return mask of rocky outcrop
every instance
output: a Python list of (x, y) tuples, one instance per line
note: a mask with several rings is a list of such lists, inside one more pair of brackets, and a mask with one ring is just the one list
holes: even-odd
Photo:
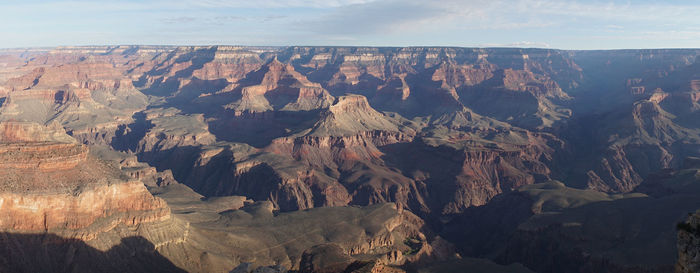
[(306, 77), (295, 71), (291, 65), (281, 63), (277, 59), (273, 59), (256, 71), (249, 73), (245, 79), (241, 80), (240, 87), (231, 92), (240, 93), (240, 100), (229, 103), (226, 108), (237, 112), (260, 112), (276, 110), (297, 111), (305, 111), (328, 107), (334, 98), (319, 84), (310, 82)]
[(130, 78), (124, 75), (124, 70), (108, 59), (98, 58), (89, 58), (77, 56), (75, 60), (67, 61), (53, 65), (30, 63), (27, 67), (38, 67), (25, 75), (8, 80), (6, 84), (10, 90), (0, 108), (1, 120), (15, 120), (36, 122), (41, 124), (56, 122), (68, 129), (69, 133), (78, 138), (84, 143), (104, 144), (109, 143), (119, 125), (130, 122), (132, 114), (146, 105), (146, 97), (134, 87)]
[(687, 210), (698, 204), (697, 170), (681, 170), (668, 174), (659, 174), (654, 182), (646, 181), (641, 184), (652, 183), (656, 186), (645, 188), (654, 197), (639, 193), (625, 194), (607, 194), (591, 190), (579, 190), (566, 187), (562, 182), (552, 182), (524, 186), (517, 190), (495, 198), (485, 206), (467, 209), (463, 215), (459, 215), (447, 226), (445, 235), (466, 255), (497, 256), (496, 262), (507, 264), (517, 262), (539, 272), (555, 272), (572, 269), (582, 272), (670, 272), (676, 262), (676, 223), (687, 216)]
[[(425, 197), (429, 183), (421, 175), (399, 169), (387, 162), (386, 146), (410, 142), (419, 134), (450, 138), (449, 142), (492, 138), (497, 146), (527, 134), (467, 109), (465, 104), (488, 105), (482, 101), (464, 99), (465, 90), (491, 83), (490, 88), (528, 96), (528, 104), (518, 97), (515, 104), (537, 105), (526, 111), (526, 120), (544, 113), (554, 99), (567, 99), (563, 92), (579, 79), (580, 69), (557, 50), (504, 50), (448, 48), (317, 48), (295, 47), (281, 48), (215, 47), (182, 47), (157, 50), (145, 47), (85, 48), (63, 49), (33, 61), (44, 66), (16, 81), (16, 85), (53, 90), (56, 82), (64, 81), (75, 87), (62, 93), (48, 92), (41, 97), (51, 97), (64, 108), (63, 113), (78, 116), (79, 123), (100, 124), (86, 127), (63, 124), (80, 142), (110, 144), (121, 150), (138, 153), (140, 159), (173, 171), (173, 175), (206, 195), (246, 194), (258, 200), (272, 200), (276, 205), (290, 210), (324, 205), (368, 204), (390, 201), (422, 210), (443, 210), (443, 203), (428, 205)], [(552, 156), (547, 140), (524, 138), (537, 144), (484, 151), (500, 154), (488, 160), (470, 160), (470, 170), (444, 178), (460, 183), (448, 191), (460, 192), (448, 212), (483, 203), (499, 192), (546, 178), (551, 170), (543, 166)], [(92, 120), (79, 113), (94, 112), (90, 97), (100, 106), (94, 95), (103, 89), (131, 89), (123, 80), (124, 76), (134, 80), (133, 85), (167, 105), (114, 120)], [(226, 159), (226, 153), (216, 156), (199, 156), (206, 145), (217, 146), (216, 141), (242, 142), (256, 147)], [(252, 177), (265, 181), (265, 190), (253, 189)], [(81, 61), (68, 55), (93, 54), (89, 52), (104, 52)], [(444, 128), (462, 132), (456, 139), (443, 135)], [(374, 109), (394, 110), (400, 114), (384, 114)], [(346, 92), (362, 94), (333, 97)], [(62, 59), (66, 65), (52, 67)], [(496, 130), (483, 129), (498, 125)], [(8, 109), (21, 109), (19, 105)]]
[[(58, 134), (15, 123), (0, 124), (0, 162), (7, 228), (50, 230), (72, 238), (90, 238), (89, 245), (107, 251), (122, 244), (116, 239), (142, 235), (158, 251), (186, 270), (227, 272), (242, 262), (252, 262), (256, 268), (277, 265), (294, 268), (305, 252), (318, 245), (335, 244), (352, 260), (344, 269), (378, 270), (407, 262), (417, 265), (450, 249), (435, 238), (394, 238), (392, 233), (421, 237), (414, 232), (363, 229), (365, 223), (346, 225), (355, 242), (304, 215), (327, 219), (328, 211), (369, 218), (376, 211), (345, 206), (371, 206), (392, 201), (399, 210), (410, 210), (439, 227), (448, 216), (464, 214), (473, 218), (457, 229), (477, 237), (459, 247), (465, 253), (498, 258), (502, 263), (519, 262), (538, 270), (595, 272), (668, 269), (668, 230), (667, 226), (681, 209), (697, 208), (692, 183), (673, 186), (673, 178), (695, 174), (687, 170), (656, 171), (681, 167), (686, 156), (700, 156), (697, 115), (700, 108), (697, 50), (568, 51), (541, 49), (314, 47), (201, 47), (97, 46), (11, 52), (0, 57), (0, 121), (26, 120), (51, 125)], [(95, 151), (77, 143), (108, 145), (132, 155), (118, 158), (120, 169), (96, 159)], [(320, 228), (310, 233), (264, 229), (268, 223), (308, 230), (296, 220)], [(417, 220), (396, 220), (388, 209), (378, 221), (387, 225)], [(529, 186), (556, 177), (583, 192), (557, 184)], [(640, 191), (652, 197), (625, 198), (615, 193)], [(662, 220), (649, 222), (637, 207)], [(169, 214), (160, 197), (178, 207)], [(34, 215), (27, 202), (43, 202)], [(19, 223), (12, 215), (25, 215), (30, 221)], [(486, 243), (505, 246), (506, 250), (489, 248)], [(354, 217), (338, 220), (354, 223)], [(616, 225), (618, 217), (628, 224)], [(73, 138), (64, 135), (62, 126)]]
[[(81, 88), (85, 88), (95, 90), (101, 87), (102, 88), (108, 87), (117, 89), (123, 86), (125, 88), (132, 87), (130, 81), (124, 81), (114, 80), (120, 78), (121, 74), (112, 64), (104, 63), (78, 63), (74, 64), (63, 64), (55, 67), (39, 68), (24, 76), (9, 80), (5, 83), (14, 90), (24, 90), (36, 87), (49, 87), (62, 86), (68, 84)], [(110, 82), (102, 82), (99, 80), (111, 80)], [(111, 87), (108, 83), (112, 83)]]
[(458, 65), (453, 62), (442, 62), (435, 70), (432, 75), (432, 81), (442, 81), (446, 86), (450, 86), (454, 88), (459, 88), (465, 86), (471, 86), (476, 85), (494, 76), (493, 73), (493, 67), (486, 65)]
[[(163, 200), (155, 198), (146, 190), (142, 183), (135, 181), (115, 185), (101, 186), (80, 192), (75, 192), (71, 195), (62, 194), (41, 194), (9, 193), (5, 192), (0, 194), (1, 205), (0, 226), (4, 231), (37, 232), (52, 231), (56, 229), (66, 229), (78, 232), (82, 229), (88, 229), (99, 219), (101, 227), (96, 227), (100, 232), (108, 231), (111, 227), (121, 224), (129, 226), (135, 226), (142, 223), (165, 220), (170, 216), (170, 212)], [(94, 235), (88, 233), (78, 235), (77, 239), (86, 240), (92, 239)]]
[(678, 252), (678, 260), (675, 266), (675, 272), (680, 273), (687, 273), (700, 272), (700, 261), (698, 257), (700, 257), (700, 243), (699, 232), (700, 220), (697, 213), (690, 215), (686, 221), (677, 224), (678, 240), (677, 244)]
[[(88, 151), (87, 147), (77, 144), (76, 140), (67, 135), (63, 129), (56, 124), (49, 128), (34, 123), (22, 122), (0, 122), (0, 159), (2, 159), (0, 166), (5, 172), (15, 172), (19, 170), (28, 170), (37, 169), (43, 171), (59, 171), (72, 169), (87, 159)], [(32, 180), (26, 181), (24, 185), (15, 185), (22, 182), (19, 176), (7, 176), (3, 184), (8, 189), (17, 189), (40, 181)]]
[(373, 109), (365, 97), (357, 95), (339, 97), (328, 109), (321, 114), (321, 118), (312, 128), (309, 134), (314, 136), (335, 135), (352, 135), (359, 132), (378, 131), (383, 131), (394, 132), (399, 131), (399, 126), (383, 114)]
[(588, 178), (587, 187), (593, 189), (604, 192), (628, 192), (632, 190), (641, 183), (642, 178), (634, 169), (632, 165), (629, 161), (624, 151), (621, 147), (614, 147), (609, 150), (605, 158), (601, 159), (601, 162), (597, 171), (589, 171), (587, 174)]
[(625, 107), (615, 111), (606, 118), (601, 120), (599, 126), (606, 128), (595, 135), (593, 141), (607, 147), (602, 152), (602, 158), (594, 159), (600, 162), (597, 166), (588, 172), (588, 187), (603, 191), (616, 192), (628, 192), (641, 183), (644, 178), (660, 170), (681, 167), (683, 158), (698, 155), (694, 152), (697, 138), (693, 125), (682, 120), (687, 120), (696, 113), (693, 107), (694, 103), (688, 94), (656, 92), (648, 98), (633, 103), (632, 107)]
[(48, 142), (71, 143), (76, 143), (75, 139), (68, 136), (62, 127), (55, 123), (51, 124), (49, 128), (35, 123), (25, 122), (0, 122), (0, 143), (6, 144), (15, 143), (37, 143)]
[[(468, 207), (485, 205), (491, 198), (501, 193), (511, 191), (520, 187), (547, 179), (550, 174), (549, 168), (539, 160), (552, 151), (544, 151), (534, 147), (521, 150), (513, 150), (462, 148), (451, 147), (447, 145), (434, 147), (423, 140), (404, 145), (388, 146), (385, 150), (389, 156), (387, 160), (391, 165), (398, 166), (410, 178), (416, 181), (420, 187), (425, 187), (431, 194), (423, 199), (429, 200), (431, 209), (436, 213), (446, 214), (459, 212)], [(539, 157), (530, 157), (538, 153)]]
[[(384, 234), (362, 244), (351, 247), (330, 243), (317, 245), (305, 250), (301, 257), (299, 268), (299, 272), (406, 272), (400, 267), (423, 264), (427, 262), (443, 261), (453, 256), (454, 252), (451, 245), (438, 237), (428, 239), (426, 235), (414, 229), (414, 227), (423, 225), (422, 220), (412, 214), (404, 212), (387, 223), (387, 227), (405, 238), (398, 248), (392, 250), (372, 253), (371, 249), (382, 249), (396, 247), (397, 243), (395, 235)], [(437, 246), (441, 244), (445, 247)]]
[(261, 59), (260, 52), (265, 50), (257, 50), (243, 47), (221, 46), (206, 47), (202, 46), (188, 47), (183, 46), (160, 52), (151, 59), (131, 63), (131, 74), (138, 79), (135, 84), (148, 94), (170, 97), (176, 101), (190, 100), (195, 98), (203, 92), (214, 92), (219, 91), (230, 84), (238, 81), (243, 78), (246, 74), (259, 68), (265, 62)]
[[(549, 127), (551, 121), (567, 117), (566, 109), (562, 108), (556, 118), (547, 116), (557, 112), (547, 108), (558, 108), (559, 102), (550, 102), (548, 98), (569, 98), (559, 86), (563, 86), (567, 89), (575, 87), (582, 81), (581, 69), (562, 52), (542, 50), (523, 50), (519, 49), (494, 51), (489, 49), (438, 48), (351, 48), (347, 47), (325, 48), (290, 47), (280, 54), (282, 59), (295, 65), (311, 79), (320, 83), (334, 95), (338, 95), (350, 92), (367, 96), (375, 108), (386, 111), (394, 111), (410, 117), (430, 115), (439, 112), (459, 110), (461, 101), (471, 107), (492, 104), (479, 96), (503, 96), (486, 92), (479, 95), (468, 94), (463, 98), (461, 89), (474, 90), (485, 89), (482, 83), (491, 79), (499, 79), (499, 73), (510, 90), (528, 91), (534, 95), (527, 103), (527, 107), (537, 109), (533, 111), (522, 111), (518, 114), (546, 120), (538, 124), (531, 121), (524, 122), (512, 120), (518, 124)], [(486, 109), (479, 109), (479, 112), (494, 114)], [(541, 107), (541, 102), (549, 105)], [(504, 115), (503, 121), (509, 117)], [(523, 98), (518, 103), (523, 104)]]
[(0, 144), (0, 158), (4, 161), (0, 164), (0, 168), (7, 170), (37, 169), (42, 170), (62, 170), (73, 169), (87, 158), (87, 147), (74, 144), (52, 143), (26, 144), (28, 143), (15, 143), (13, 144)]
[(300, 136), (287, 137), (274, 140), (266, 149), (271, 152), (290, 155), (296, 160), (304, 162), (312, 166), (322, 167), (327, 166), (335, 168), (348, 162), (378, 159), (382, 154), (377, 147), (402, 142), (410, 142), (415, 134), (412, 129), (401, 126), (370, 107), (365, 97), (356, 95), (352, 96), (339, 97), (333, 105), (321, 113), (321, 118), (309, 131)]
[[(139, 153), (157, 153), (162, 151), (166, 151), (180, 147), (211, 145), (216, 141), (216, 137), (209, 132), (208, 124), (204, 122), (204, 118), (201, 114), (193, 115), (184, 115), (173, 109), (169, 109), (164, 111), (147, 111), (142, 115), (145, 115), (144, 125), (140, 124), (136, 126), (147, 126), (145, 134), (141, 137), (133, 151)], [(135, 141), (131, 139), (125, 139), (124, 142)], [(125, 143), (128, 148), (130, 143)]]
[(146, 189), (141, 182), (125, 180), (116, 168), (89, 155), (87, 148), (65, 134), (60, 127), (50, 129), (37, 124), (22, 122), (6, 122), (0, 124), (0, 157), (2, 161), (0, 168), (2, 190), (0, 194), (0, 229), (6, 232), (53, 232), (57, 230), (74, 238), (88, 241), (93, 239), (101, 232), (107, 232), (119, 225), (135, 226), (144, 223), (164, 220), (170, 218), (170, 210), (162, 199), (153, 197)]
[(355, 261), (348, 255), (345, 252), (340, 246), (333, 244), (327, 244), (325, 245), (319, 245), (305, 251), (302, 255), (300, 263), (300, 272), (311, 273), (342, 272)]
[[(166, 271), (184, 269), (191, 272), (228, 272), (240, 263), (252, 261), (259, 267), (274, 264), (287, 268), (298, 268), (303, 251), (315, 245), (331, 243), (348, 250), (351, 255), (368, 255), (377, 259), (401, 263), (405, 260), (385, 257), (397, 257), (395, 253), (408, 248), (401, 243), (406, 237), (427, 238), (423, 233), (424, 223), (409, 212), (398, 210), (392, 203), (365, 208), (331, 208), (280, 214), (273, 213), (274, 206), (269, 202), (256, 202), (236, 197), (212, 198), (204, 201), (202, 196), (175, 182), (150, 184), (150, 189), (162, 197), (154, 197), (142, 183), (169, 176), (143, 166), (132, 157), (104, 150), (88, 153), (86, 148), (75, 141), (57, 142), (71, 138), (44, 128), (48, 132), (40, 133), (41, 126), (27, 123), (4, 124), (1, 128), (13, 128), (14, 134), (0, 134), (10, 149), (0, 151), (0, 156), (13, 158), (42, 166), (43, 160), (60, 159), (68, 164), (46, 168), (25, 168), (21, 166), (0, 165), (2, 188), (0, 195), (0, 228), (6, 235), (0, 236), (0, 241), (9, 243), (1, 251), (6, 251), (13, 260), (0, 259), (0, 268), (33, 269), (69, 264), (77, 268), (87, 268), (85, 257), (74, 252), (103, 251), (110, 253), (111, 257), (94, 254), (98, 262), (108, 267), (128, 271), (149, 268), (149, 264), (161, 264)], [(55, 257), (32, 264), (24, 263), (28, 253), (51, 253)], [(29, 233), (56, 237), (48, 245), (44, 239), (17, 237)], [(113, 164), (96, 159), (96, 155), (106, 158), (121, 159), (121, 170)], [(130, 253), (148, 253), (133, 261), (123, 262)], [(70, 161), (75, 153), (85, 156)], [(66, 254), (56, 249), (70, 249)], [(144, 179), (144, 182), (129, 179)]]

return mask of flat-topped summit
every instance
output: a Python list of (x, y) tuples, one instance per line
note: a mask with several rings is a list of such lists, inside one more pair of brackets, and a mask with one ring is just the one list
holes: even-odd
[[(87, 158), (88, 148), (80, 144), (74, 139), (66, 134), (62, 127), (55, 124), (49, 127), (29, 122), (0, 122), (0, 172), (8, 173), (16, 173), (23, 170), (32, 172), (41, 171), (63, 171), (73, 169)], [(24, 179), (24, 183), (33, 183), (38, 181), (37, 177)], [(4, 182), (13, 177), (11, 175), (5, 178)], [(62, 180), (57, 178), (46, 178), (51, 179)]]
[(0, 144), (21, 143), (54, 142), (52, 143), (78, 143), (75, 139), (66, 134), (65, 130), (57, 124), (52, 124), (48, 126), (43, 126), (37, 123), (29, 122), (6, 121), (4, 122), (0, 122)]
[(335, 101), (323, 114), (323, 118), (317, 122), (312, 130), (311, 134), (317, 136), (334, 135), (332, 136), (354, 135), (363, 132), (381, 131), (396, 132), (400, 131), (396, 123), (389, 120), (381, 113), (373, 109), (369, 104), (365, 96), (358, 95), (339, 96)]
[(112, 223), (136, 224), (155, 220), (170, 216), (164, 201), (153, 197), (140, 181), (132, 181), (115, 166), (95, 158), (89, 154), (89, 149), (66, 134), (60, 126), (56, 125), (48, 127), (28, 122), (1, 122), (0, 127), (0, 230), (19, 231), (46, 231), (54, 229), (67, 229), (72, 230), (90, 227), (98, 218), (106, 218)]
[(48, 127), (29, 122), (0, 122), (0, 186), (0, 191), (23, 192), (71, 192), (77, 188), (91, 187), (97, 184), (106, 184), (110, 180), (121, 180), (120, 175), (111, 167), (96, 161), (85, 160), (89, 157), (89, 148), (79, 143), (74, 139), (66, 134), (62, 127), (55, 124)]

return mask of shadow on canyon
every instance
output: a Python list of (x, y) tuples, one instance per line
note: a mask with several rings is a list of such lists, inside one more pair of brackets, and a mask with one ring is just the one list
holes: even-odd
[[(202, 68), (205, 64), (214, 60), (216, 49), (217, 48), (213, 47), (209, 49), (200, 49), (200, 50), (183, 54), (174, 59), (173, 62), (177, 64), (189, 62), (191, 64), (185, 69), (180, 70), (174, 73), (173, 77), (168, 77), (166, 80), (160, 79), (147, 88), (143, 88), (147, 82), (147, 76), (160, 76), (165, 75), (169, 72), (169, 69), (157, 69), (155, 68), (147, 72), (134, 83), (135, 86), (141, 90), (144, 94), (160, 96), (166, 96), (179, 89), (180, 81), (178, 80), (191, 76), (197, 70)], [(168, 57), (175, 58), (175, 52), (172, 52)]]
[(0, 233), (0, 272), (185, 272), (156, 251), (154, 245), (142, 237), (129, 237), (121, 239), (121, 243), (112, 247), (106, 251), (102, 251), (90, 246), (81, 240), (64, 238), (51, 234), (30, 234)]
[(134, 121), (133, 123), (126, 125), (120, 125), (115, 133), (115, 137), (111, 141), (110, 146), (119, 151), (135, 151), (138, 147), (139, 141), (144, 138), (147, 132), (155, 126), (150, 121), (146, 120), (146, 115), (142, 112), (137, 112), (132, 117)]

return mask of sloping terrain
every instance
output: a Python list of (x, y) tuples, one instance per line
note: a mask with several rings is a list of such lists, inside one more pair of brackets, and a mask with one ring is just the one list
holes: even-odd
[[(464, 254), (488, 257), (504, 263), (519, 262), (538, 272), (555, 272), (569, 270), (581, 272), (671, 272), (678, 257), (675, 250), (677, 244), (676, 235), (677, 224), (698, 206), (699, 184), (697, 173), (696, 159), (689, 158), (684, 169), (663, 172), (649, 177), (633, 193), (612, 195), (591, 190), (582, 190), (570, 188), (557, 181), (525, 186), (516, 191), (497, 197), (486, 206), (470, 209), (459, 215), (455, 215), (444, 231), (446, 237), (456, 243)], [(693, 251), (692, 243), (685, 239), (686, 248), (679, 249), (682, 253)]]
[[(317, 245), (332, 244), (358, 260), (398, 266), (440, 256), (424, 249), (441, 249), (430, 245), (434, 235), (426, 235), (423, 221), (407, 211), (397, 210), (395, 205), (389, 203), (361, 208), (325, 208), (281, 214), (274, 213), (272, 204), (268, 201), (256, 202), (241, 196), (206, 199), (188, 188), (173, 181), (166, 183), (148, 183), (154, 180), (161, 182), (172, 178), (136, 163), (124, 154), (98, 147), (92, 152), (59, 129), (43, 127), (34, 123), (0, 123), (0, 155), (3, 159), (0, 169), (2, 190), (0, 194), (0, 225), (3, 257), (0, 261), (0, 268), (15, 271), (42, 271), (81, 272), (85, 270), (100, 272), (124, 271), (129, 272), (155, 271), (228, 272), (243, 261), (258, 266), (277, 265), (291, 269), (298, 268), (304, 251)], [(404, 256), (400, 254), (411, 248), (403, 243), (408, 238), (415, 238), (419, 252)]]
[[(8, 225), (7, 241), (44, 243), (54, 235), (71, 240), (55, 248), (29, 248), (27, 253), (62, 253), (73, 247), (114, 267), (128, 260), (129, 249), (137, 249), (165, 269), (225, 273), (237, 267), (247, 272), (261, 266), (281, 266), (306, 272), (369, 270), (442, 270), (459, 267), (562, 273), (574, 268), (579, 272), (668, 272), (676, 261), (675, 224), (700, 206), (688, 157), (700, 157), (700, 63), (700, 49), (576, 51), (506, 48), (364, 47), (94, 46), (0, 51), (0, 123), (2, 190), (10, 200), (39, 203), (44, 214), (25, 211), (25, 203), (9, 203), (0, 225)], [(52, 260), (33, 268), (26, 257), (1, 260), (11, 268), (41, 269), (63, 261)], [(153, 270), (142, 259), (130, 264), (131, 271)], [(13, 227), (32, 231), (32, 235), (15, 237)], [(90, 267), (76, 257), (73, 272)], [(17, 214), (32, 220), (20, 224)], [(453, 245), (464, 258), (453, 255)], [(99, 204), (89, 210), (84, 203)]]

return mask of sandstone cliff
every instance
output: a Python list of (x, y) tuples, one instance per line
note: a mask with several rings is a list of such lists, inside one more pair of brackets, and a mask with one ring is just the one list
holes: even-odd
[(70, 134), (77, 137), (83, 142), (109, 142), (118, 126), (129, 122), (133, 113), (146, 106), (146, 97), (134, 87), (130, 78), (124, 75), (123, 68), (117, 66), (107, 60), (82, 60), (78, 59), (67, 63), (61, 63), (56, 65), (32, 64), (27, 64), (28, 67), (37, 67), (27, 74), (7, 81), (6, 86), (10, 90), (0, 109), (0, 120), (15, 120), (36, 122), (42, 124), (53, 122), (57, 122), (68, 129)]
[[(378, 206), (391, 201), (398, 208), (376, 222), (391, 222), (403, 209), (440, 228), (448, 217), (469, 218), (455, 226), (466, 238), (454, 239), (463, 254), (492, 258), (501, 263), (519, 262), (539, 271), (623, 272), (636, 270), (665, 271), (672, 263), (671, 225), (681, 214), (697, 209), (694, 184), (667, 182), (688, 179), (692, 171), (680, 171), (686, 156), (700, 156), (698, 50), (571, 51), (542, 49), (315, 47), (244, 47), (222, 46), (165, 47), (149, 46), (94, 47), (0, 51), (0, 121), (34, 121), (53, 128), (45, 131), (18, 123), (1, 124), (6, 144), (2, 147), (4, 184), (12, 213), (26, 213), (24, 197), (56, 205), (39, 207), (46, 216), (28, 214), (27, 228), (65, 230), (66, 238), (93, 238), (84, 245), (69, 243), (112, 265), (99, 252), (126, 258), (135, 244), (143, 247), (137, 252), (163, 265), (161, 257), (188, 271), (229, 271), (243, 261), (260, 266), (280, 265), (295, 269), (305, 254), (313, 262), (316, 249), (329, 246), (354, 268), (393, 268), (392, 261), (406, 260), (417, 266), (416, 256), (435, 252), (439, 243), (428, 235), (421, 242), (387, 246), (385, 232), (368, 232), (366, 222), (345, 226), (354, 236), (380, 248), (363, 247), (330, 233), (293, 233), (310, 241), (300, 241), (274, 230), (256, 234), (256, 228), (272, 223), (292, 226), (334, 213), (367, 216), (375, 211), (345, 206)], [(170, 217), (159, 213), (169, 210), (144, 191), (148, 189), (169, 203)], [(5, 246), (27, 241), (44, 242), (34, 237), (9, 237)], [(97, 159), (111, 157), (121, 164), (121, 170)], [(100, 204), (104, 211), (85, 208), (86, 201)], [(98, 152), (107, 146), (130, 154)], [(403, 255), (416, 245), (422, 246), (414, 256)], [(65, 210), (81, 217), (57, 217)], [(255, 246), (268, 250), (248, 256)], [(21, 226), (11, 215), (4, 223)], [(89, 149), (76, 143), (105, 145)], [(44, 252), (67, 252), (68, 246)], [(299, 249), (284, 243), (289, 240), (300, 244)], [(493, 242), (511, 249), (492, 249)], [(369, 260), (360, 259), (370, 252), (377, 254)], [(567, 184), (546, 183), (555, 178)], [(128, 209), (110, 209), (115, 203)], [(134, 269), (148, 263), (137, 260)], [(557, 255), (540, 249), (557, 249)], [(62, 134), (64, 128), (76, 141)], [(645, 194), (617, 195), (633, 191)], [(121, 240), (135, 237), (145, 241)]]
[[(52, 129), (29, 123), (14, 122), (0, 124), (0, 157), (4, 158), (0, 168), (2, 188), (0, 195), (0, 241), (8, 244), (0, 250), (12, 259), (0, 259), (0, 268), (11, 270), (43, 270), (54, 267), (64, 271), (75, 272), (83, 270), (137, 272), (141, 270), (157, 271), (228, 272), (240, 263), (247, 262), (262, 266), (275, 264), (294, 269), (298, 268), (303, 251), (316, 245), (331, 243), (340, 246), (347, 255), (374, 259), (401, 265), (418, 260), (394, 256), (408, 248), (403, 242), (410, 236), (427, 245), (434, 235), (426, 236), (424, 222), (409, 212), (400, 210), (392, 203), (363, 208), (329, 208), (275, 215), (271, 202), (256, 202), (237, 196), (207, 199), (176, 182), (148, 184), (155, 196), (143, 185), (151, 180), (168, 179), (168, 175), (146, 168), (127, 156), (99, 148), (93, 153), (57, 128)], [(114, 160), (121, 159), (121, 167), (98, 159), (96, 155)], [(41, 257), (51, 255), (50, 259), (29, 263), (32, 254)], [(144, 255), (137, 258), (127, 258), (137, 253)], [(442, 257), (431, 254), (421, 259)], [(89, 262), (97, 262), (104, 267), (96, 267)]]
[(88, 149), (57, 129), (51, 130), (33, 123), (0, 123), (0, 156), (3, 160), (0, 166), (2, 188), (0, 226), (5, 232), (45, 232), (59, 230), (70, 233), (74, 232), (77, 239), (88, 240), (94, 238), (96, 233), (108, 231), (118, 224), (137, 225), (146, 222), (159, 221), (170, 217), (170, 212), (163, 200), (152, 197), (140, 181), (125, 181), (118, 169), (89, 155)]

